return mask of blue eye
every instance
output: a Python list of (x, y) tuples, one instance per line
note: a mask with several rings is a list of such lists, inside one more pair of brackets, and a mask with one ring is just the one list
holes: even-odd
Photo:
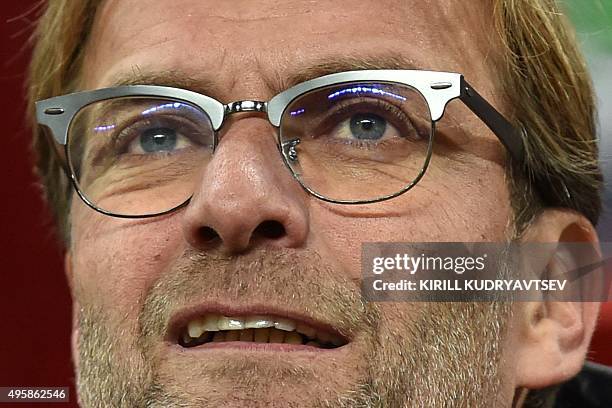
[(378, 140), (382, 138), (385, 133), (387, 126), (387, 121), (381, 117), (377, 115), (369, 113), (364, 113), (360, 114), (357, 114), (351, 117), (350, 122), (350, 129), (352, 134), (356, 139), (363, 140)]
[(177, 134), (175, 130), (168, 128), (155, 128), (144, 131), (139, 138), (139, 143), (142, 150), (147, 153), (170, 152), (176, 148), (177, 142)]

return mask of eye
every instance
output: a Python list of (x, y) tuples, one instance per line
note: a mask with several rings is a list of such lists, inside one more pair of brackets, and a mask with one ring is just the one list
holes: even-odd
[(378, 140), (382, 138), (385, 133), (387, 126), (386, 120), (378, 115), (369, 113), (362, 114), (356, 114), (350, 118), (350, 129), (351, 135), (357, 139), (364, 140)]
[[(329, 136), (338, 139), (349, 142), (375, 143), (395, 138), (402, 137), (402, 133), (395, 126), (390, 123), (393, 122), (383, 116), (395, 115), (387, 112), (382, 115), (367, 111), (359, 112), (359, 107), (351, 107), (350, 109), (341, 109), (349, 112), (339, 112), (341, 117), (339, 118)], [(403, 137), (410, 136), (415, 132), (411, 132)], [(393, 117), (394, 122), (399, 119)], [(346, 119), (341, 119), (343, 115)]]
[(175, 129), (167, 126), (156, 127), (134, 130), (135, 135), (127, 147), (126, 153), (138, 155), (146, 155), (164, 153), (171, 153), (190, 146), (194, 143), (187, 137)]
[(139, 146), (135, 146), (131, 145), (132, 148), (137, 147), (144, 152), (151, 153), (164, 151), (165, 152), (172, 151), (175, 147), (177, 143), (177, 135), (175, 130), (167, 128), (156, 128), (147, 130), (135, 141)]

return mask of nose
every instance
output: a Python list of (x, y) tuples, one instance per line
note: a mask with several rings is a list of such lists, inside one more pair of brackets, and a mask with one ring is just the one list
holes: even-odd
[(307, 195), (295, 180), (282, 161), (271, 127), (265, 119), (248, 117), (234, 122), (223, 136), (212, 159), (203, 171), (183, 218), (183, 229), (186, 241), (193, 247), (203, 251), (218, 247), (225, 253), (237, 253), (244, 252), (257, 245), (268, 245), (280, 247), (299, 247), (304, 243), (308, 234), (308, 222)]

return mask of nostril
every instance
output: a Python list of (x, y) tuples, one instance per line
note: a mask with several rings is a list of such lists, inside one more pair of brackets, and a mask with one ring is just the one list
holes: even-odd
[(215, 240), (219, 237), (218, 233), (212, 228), (208, 227), (200, 227), (198, 231), (200, 237), (203, 242), (209, 243)]
[(277, 239), (282, 237), (286, 235), (286, 232), (284, 227), (280, 222), (271, 220), (267, 220), (259, 224), (257, 228), (254, 230), (253, 234), (261, 236), (270, 239)]

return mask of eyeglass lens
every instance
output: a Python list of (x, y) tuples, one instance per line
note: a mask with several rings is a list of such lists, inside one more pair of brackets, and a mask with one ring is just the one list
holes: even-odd
[[(303, 185), (318, 194), (334, 201), (371, 200), (400, 192), (419, 177), (427, 160), (431, 135), (431, 120), (427, 103), (418, 91), (406, 85), (393, 83), (354, 82), (320, 88), (299, 96), (285, 109), (281, 121), (279, 139), (286, 163)], [(94, 206), (109, 213), (127, 216), (146, 216), (171, 210), (189, 199), (213, 155), (215, 136), (209, 116), (200, 108), (187, 102), (163, 98), (130, 96), (96, 102), (81, 109), (74, 118), (69, 129), (67, 148), (69, 163), (81, 194)]]
[(284, 112), (281, 122), (280, 137), (287, 163), (304, 185), (320, 195), (335, 201), (367, 201), (398, 193), (407, 187), (418, 177), (426, 162), (432, 127), (428, 104), (418, 91), (406, 85), (361, 82), (330, 86), (312, 91), (293, 101)]

